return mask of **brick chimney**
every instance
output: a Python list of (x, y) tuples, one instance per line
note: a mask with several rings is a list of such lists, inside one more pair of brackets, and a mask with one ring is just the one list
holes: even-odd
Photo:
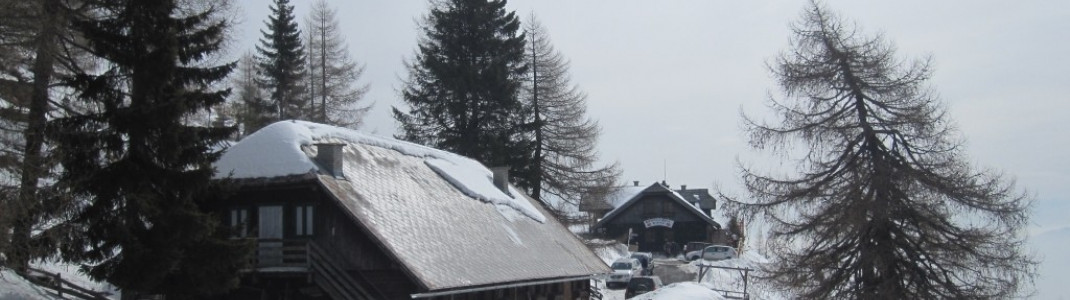
[(343, 151), (344, 143), (318, 143), (314, 145), (317, 147), (317, 153), (314, 159), (327, 173), (339, 178), (344, 177), (343, 170)]
[(639, 181), (633, 181), (633, 186), (634, 186), (638, 187), (639, 185)]

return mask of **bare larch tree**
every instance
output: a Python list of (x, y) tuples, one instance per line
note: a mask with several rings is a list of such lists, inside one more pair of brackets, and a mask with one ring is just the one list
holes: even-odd
[(326, 0), (314, 1), (310, 13), (306, 20), (307, 26), (308, 61), (310, 68), (309, 89), (311, 106), (315, 108), (309, 113), (316, 122), (358, 129), (371, 105), (360, 103), (368, 89), (368, 85), (357, 84), (364, 71), (364, 67), (351, 59), (345, 41), (341, 35), (335, 10), (328, 6)]
[(62, 213), (65, 207), (73, 204), (63, 195), (54, 193), (51, 185), (54, 160), (50, 157), (51, 147), (44, 135), (45, 122), (49, 117), (69, 113), (76, 108), (60, 102), (60, 98), (69, 97), (70, 91), (60, 84), (61, 78), (90, 64), (79, 44), (79, 37), (67, 26), (71, 18), (84, 14), (84, 5), (81, 1), (49, 0), (17, 1), (0, 0), (0, 69), (0, 141), (5, 145), (0, 153), (0, 250), (5, 256), (0, 263), (19, 270), (27, 267), (30, 261), (53, 254), (52, 239), (42, 233), (41, 226)]
[[(766, 273), (771, 282), (786, 287), (803, 299), (1002, 299), (1018, 297), (1034, 272), (1035, 264), (1022, 250), (1024, 227), (1031, 198), (998, 173), (974, 168), (964, 161), (961, 138), (946, 116), (946, 108), (926, 84), (931, 75), (929, 60), (903, 60), (896, 57), (893, 45), (882, 37), (864, 35), (818, 3), (811, 3), (793, 28), (791, 47), (780, 55), (770, 67), (785, 98), (769, 100), (780, 121), (776, 125), (746, 117), (753, 147), (778, 151), (791, 158), (793, 153), (799, 155), (799, 176), (767, 176), (744, 167), (744, 180), (755, 202), (741, 204), (744, 211), (763, 216), (769, 224), (775, 265)], [(799, 143), (805, 151), (791, 151)]]
[(600, 131), (599, 124), (586, 115), (586, 94), (571, 82), (568, 63), (559, 52), (553, 48), (548, 34), (532, 14), (524, 28), (527, 38), (526, 57), (529, 67), (522, 94), (523, 100), (532, 107), (532, 125), (535, 145), (533, 162), (536, 173), (531, 193), (532, 197), (547, 202), (547, 196), (558, 198), (573, 205), (578, 204), (581, 198), (591, 197), (608, 186), (614, 185), (621, 173), (618, 164), (598, 165), (597, 141)]
[(236, 72), (229, 79), (232, 92), (227, 109), (242, 127), (241, 135), (246, 135), (275, 121), (272, 113), (275, 109), (266, 92), (258, 82), (257, 63), (255, 56), (251, 53), (245, 53), (237, 63)]

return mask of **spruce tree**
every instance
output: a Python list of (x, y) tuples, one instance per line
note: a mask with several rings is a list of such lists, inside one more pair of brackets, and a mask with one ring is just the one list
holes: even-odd
[(415, 57), (408, 65), (409, 75), (402, 92), (403, 99), (409, 108), (408, 112), (395, 107), (392, 112), (403, 128), (399, 138), (465, 155), (491, 166), (509, 166), (517, 184), (525, 188), (532, 188), (534, 171), (531, 167), (533, 148), (527, 119), (530, 113), (519, 98), (521, 83), (527, 68), (524, 58), (524, 37), (518, 34), (520, 24), (514, 13), (505, 11), (506, 1), (467, 0), (433, 1), (433, 6), (422, 26), (423, 35)]
[[(293, 12), (294, 7), (290, 5), (288, 0), (275, 0), (271, 8), (272, 13), (265, 23), (267, 30), (261, 32), (263, 36), (260, 40), (260, 45), (256, 46), (259, 61), (260, 83), (262, 87), (270, 93), (271, 104), (275, 109), (275, 115), (270, 119), (275, 120), (296, 119), (309, 120), (312, 113), (306, 110), (309, 108), (308, 100), (305, 95), (305, 50), (301, 38), (301, 34)], [(260, 128), (247, 128), (248, 133)]]
[(571, 83), (568, 61), (552, 46), (548, 33), (532, 14), (524, 28), (527, 41), (525, 58), (530, 66), (522, 90), (522, 99), (531, 109), (531, 123), (534, 139), (533, 169), (535, 170), (531, 196), (547, 203), (544, 194), (563, 200), (572, 205), (578, 204), (582, 198), (592, 198), (605, 187), (614, 186), (621, 172), (617, 164), (602, 166), (597, 164), (597, 142), (600, 131), (597, 121), (591, 120), (586, 114), (586, 95)]
[(93, 278), (110, 282), (130, 293), (163, 293), (177, 298), (200, 297), (237, 287), (239, 270), (246, 266), (251, 249), (243, 242), (229, 239), (226, 229), (213, 214), (206, 213), (208, 205), (221, 198), (225, 189), (222, 182), (214, 181), (212, 164), (221, 154), (217, 147), (234, 129), (190, 126), (183, 123), (185, 117), (223, 102), (229, 91), (209, 89), (233, 69), (233, 64), (211, 65), (211, 59), (220, 46), (227, 24), (219, 19), (213, 6), (174, 0), (108, 0), (94, 2), (96, 18), (76, 20), (75, 26), (85, 38), (92, 54), (107, 62), (101, 72), (76, 74), (69, 83), (79, 91), (78, 100), (101, 108), (98, 112), (56, 119), (49, 123), (48, 134), (56, 142), (63, 169), (58, 184), (83, 201), (70, 220), (60, 226), (69, 228), (74, 240), (62, 246), (64, 259), (85, 263), (85, 271)]
[(757, 202), (744, 204), (744, 211), (761, 214), (770, 225), (774, 264), (767, 275), (776, 284), (789, 289), (802, 299), (1016, 299), (1029, 282), (1034, 264), (1022, 249), (1030, 199), (999, 174), (973, 168), (964, 158), (960, 139), (949, 124), (946, 110), (926, 85), (931, 73), (929, 60), (898, 60), (891, 45), (880, 36), (868, 37), (816, 3), (811, 3), (793, 29), (792, 45), (770, 67), (783, 92), (784, 100), (771, 100), (771, 106), (782, 121), (773, 124), (747, 120), (753, 146), (782, 150), (796, 142), (806, 146), (799, 152), (800, 174), (793, 176), (767, 176), (748, 169), (744, 173), (745, 184)]

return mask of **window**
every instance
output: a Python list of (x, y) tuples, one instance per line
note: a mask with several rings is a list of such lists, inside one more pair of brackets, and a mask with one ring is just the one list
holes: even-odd
[(238, 238), (244, 238), (248, 236), (248, 208), (234, 208), (230, 210), (230, 225), (233, 230), (232, 236)]
[(300, 236), (311, 236), (314, 234), (313, 229), (314, 220), (313, 207), (312, 205), (303, 205), (295, 207), (295, 235)]
[(675, 204), (672, 202), (666, 202), (668, 203), (664, 203), (663, 210), (663, 216), (670, 218), (675, 215), (674, 214), (674, 208)]

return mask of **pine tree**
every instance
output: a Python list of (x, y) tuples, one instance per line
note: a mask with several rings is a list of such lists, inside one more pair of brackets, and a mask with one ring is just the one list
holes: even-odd
[(315, 109), (310, 111), (313, 120), (320, 123), (353, 128), (360, 127), (364, 116), (371, 107), (360, 103), (368, 89), (367, 85), (357, 84), (365, 68), (351, 59), (345, 42), (341, 35), (335, 10), (328, 6), (326, 0), (318, 0), (312, 4), (312, 8), (307, 21), (308, 27), (309, 62), (310, 102)]
[(621, 172), (616, 164), (605, 166), (597, 165), (597, 142), (600, 129), (597, 123), (586, 116), (586, 95), (570, 82), (568, 62), (553, 48), (548, 34), (533, 14), (525, 26), (527, 41), (526, 56), (529, 67), (522, 94), (524, 102), (532, 108), (532, 126), (535, 147), (533, 166), (535, 170), (531, 197), (545, 201), (543, 192), (575, 205), (582, 199), (591, 197), (604, 187), (614, 186)]
[(214, 149), (233, 129), (184, 125), (183, 118), (223, 102), (228, 91), (210, 90), (210, 86), (222, 79), (234, 68), (233, 64), (210, 65), (209, 61), (220, 47), (226, 24), (216, 16), (215, 6), (165, 0), (109, 0), (94, 2), (97, 18), (76, 20), (75, 27), (83, 34), (93, 55), (108, 62), (100, 72), (76, 74), (69, 83), (80, 92), (78, 100), (102, 108), (99, 112), (56, 119), (49, 123), (48, 135), (56, 142), (63, 169), (58, 184), (83, 201), (70, 220), (58, 226), (72, 233), (74, 240), (61, 246), (66, 260), (86, 263), (85, 271), (93, 278), (106, 280), (130, 293), (163, 293), (179, 298), (205, 296), (237, 287), (239, 270), (246, 266), (251, 249), (243, 242), (229, 239), (226, 229), (216, 217), (205, 212), (208, 205), (224, 196), (224, 183), (211, 180), (214, 172), (212, 164), (222, 153)]
[[(272, 14), (266, 22), (267, 31), (260, 31), (263, 35), (257, 48), (259, 64), (260, 84), (264, 89), (270, 91), (270, 103), (274, 106), (276, 114), (269, 119), (274, 121), (286, 119), (296, 119), (309, 120), (311, 115), (307, 110), (309, 105), (306, 97), (304, 88), (305, 76), (305, 50), (301, 40), (301, 34), (293, 12), (293, 7), (288, 0), (275, 0), (271, 8)], [(245, 129), (249, 132), (255, 131), (259, 126)]]
[(787, 287), (804, 299), (1006, 299), (1019, 297), (1023, 286), (1029, 282), (1034, 264), (1022, 251), (1029, 199), (998, 174), (976, 170), (963, 160), (961, 143), (946, 118), (946, 110), (926, 85), (931, 73), (928, 61), (904, 61), (896, 58), (892, 45), (881, 37), (866, 37), (817, 3), (811, 3), (793, 30), (792, 48), (784, 52), (771, 67), (786, 100), (771, 100), (771, 106), (782, 119), (779, 125), (748, 120), (753, 144), (758, 148), (787, 149), (794, 141), (808, 146), (800, 160), (801, 175), (788, 177), (766, 176), (745, 169), (745, 183), (756, 201), (742, 206), (751, 213), (761, 213), (770, 225), (776, 265), (768, 275), (776, 285)]
[(403, 99), (410, 109), (407, 113), (396, 107), (392, 112), (403, 128), (399, 138), (465, 155), (491, 166), (509, 166), (518, 186), (530, 189), (533, 185), (533, 170), (530, 166), (534, 149), (525, 122), (530, 113), (519, 99), (520, 83), (527, 69), (524, 60), (524, 37), (517, 34), (520, 24), (513, 12), (505, 12), (506, 1), (464, 0), (435, 2), (422, 27), (423, 34), (416, 57), (408, 65), (409, 75), (402, 92)]

